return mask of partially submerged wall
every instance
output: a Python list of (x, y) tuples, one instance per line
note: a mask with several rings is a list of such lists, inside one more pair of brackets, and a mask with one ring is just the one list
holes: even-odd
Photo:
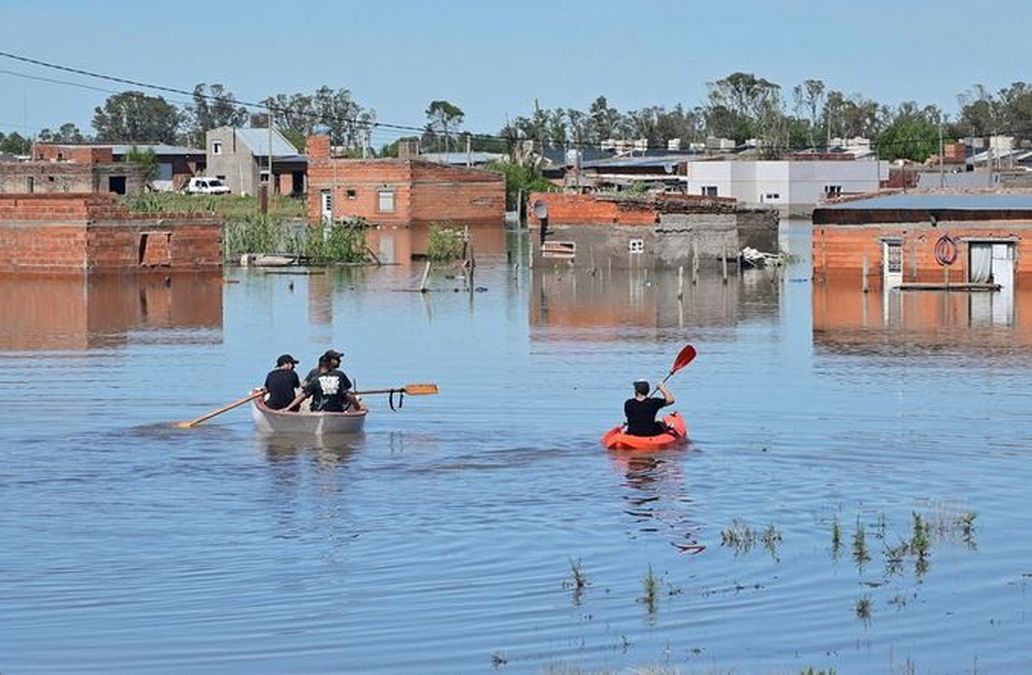
[(0, 194), (0, 272), (46, 272), (108, 270), (132, 270), (156, 268), (185, 269), (216, 269), (221, 266), (221, 222), (212, 214), (197, 213), (160, 215), (132, 213), (118, 203), (113, 194)]
[(773, 210), (737, 208), (733, 199), (678, 195), (658, 198), (624, 199), (608, 195), (544, 193), (532, 193), (529, 198), (529, 203), (547, 209), (547, 222), (542, 230), (542, 220), (531, 212), (530, 225), (538, 231), (536, 245), (532, 247), (535, 264), (555, 264), (585, 266), (594, 269), (602, 268), (673, 267), (693, 265), (697, 258), (700, 269), (718, 269), (724, 258), (734, 259), (743, 246), (750, 246), (766, 252), (777, 252), (778, 214)]

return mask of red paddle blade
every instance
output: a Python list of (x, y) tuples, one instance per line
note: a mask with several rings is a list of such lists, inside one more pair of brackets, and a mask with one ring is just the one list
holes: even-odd
[(682, 349), (677, 356), (669, 373), (673, 374), (686, 366), (694, 360), (697, 354), (696, 350), (693, 346), (689, 344)]

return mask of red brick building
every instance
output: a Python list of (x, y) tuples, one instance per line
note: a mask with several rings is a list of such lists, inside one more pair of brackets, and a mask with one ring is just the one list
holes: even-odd
[(119, 204), (115, 195), (92, 193), (54, 193), (50, 194), (0, 194), (0, 273), (160, 269), (218, 269), (222, 263), (221, 240), (221, 224), (214, 214), (197, 213), (175, 214), (135, 214)]
[(814, 279), (820, 281), (851, 281), (858, 287), (864, 285), (864, 269), (870, 289), (901, 287), (913, 283), (946, 283), (946, 273), (936, 257), (936, 246), (946, 234), (954, 241), (945, 252), (956, 256), (949, 270), (951, 283), (996, 284), (1007, 290), (1032, 282), (1032, 195), (1016, 193), (918, 194), (893, 195), (842, 203), (814, 211), (812, 247)]
[(141, 165), (120, 161), (114, 157), (112, 146), (86, 146), (37, 144), (34, 149), (35, 153), (32, 160), (21, 162), (0, 162), (0, 193), (56, 193), (107, 192), (118, 194), (134, 194), (142, 191), (146, 183), (145, 168)]
[(328, 218), (339, 219), (358, 217), (379, 226), (407, 226), (446, 222), (470, 225), (504, 225), (505, 199), (505, 180), (503, 174), (484, 170), (435, 164), (416, 159), (346, 159), (331, 157), (329, 138), (325, 136), (313, 136), (307, 142), (308, 166), (309, 215), (313, 222)]

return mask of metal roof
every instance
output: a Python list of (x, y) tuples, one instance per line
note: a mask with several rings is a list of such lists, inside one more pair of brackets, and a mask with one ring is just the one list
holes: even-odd
[(479, 151), (469, 153), (456, 151), (445, 153), (441, 152), (425, 153), (420, 154), (417, 158), (425, 161), (455, 165), (466, 165), (468, 159), (474, 164), (485, 164), (490, 162), (503, 160), (507, 157), (505, 154)]
[(95, 145), (92, 147), (109, 147), (114, 155), (125, 155), (134, 147), (140, 150), (152, 150), (157, 155), (205, 155), (204, 149), (193, 148), (163, 144), (151, 144), (139, 143), (137, 144), (125, 144)]
[(1007, 193), (995, 194), (915, 194), (911, 193), (882, 196), (820, 207), (827, 210), (1032, 210), (1032, 194)]
[[(269, 155), (269, 128), (239, 128), (234, 130), (237, 135), (250, 149), (254, 155), (265, 156)], [(272, 153), (274, 157), (281, 156), (293, 156), (298, 154), (297, 148), (291, 143), (277, 130), (273, 128), (272, 135)]]
[(666, 155), (662, 156), (631, 156), (582, 162), (582, 168), (602, 169), (609, 168), (645, 168), (652, 167), (665, 169), (675, 167), (680, 163), (688, 161), (690, 157), (683, 155)]

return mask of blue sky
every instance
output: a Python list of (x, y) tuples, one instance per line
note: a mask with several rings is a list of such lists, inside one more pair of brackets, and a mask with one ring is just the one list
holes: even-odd
[[(910, 99), (956, 111), (956, 94), (979, 82), (995, 90), (1016, 80), (1032, 80), (1032, 45), (1026, 30), (1032, 23), (1032, 3), (1015, 0), (968, 2), (748, 0), (712, 2), (662, 0), (497, 2), (469, 0), (351, 2), (347, 1), (185, 0), (158, 2), (150, 0), (0, 0), (0, 50), (73, 66), (186, 89), (199, 82), (223, 82), (241, 99), (258, 100), (271, 93), (310, 91), (323, 84), (351, 89), (358, 102), (376, 109), (380, 122), (421, 125), (428, 101), (445, 97), (466, 111), (466, 129), (496, 132), (508, 116), (530, 113), (536, 97), (543, 107), (586, 107), (600, 93), (621, 110), (652, 104), (693, 106), (705, 99), (706, 83), (741, 69), (780, 83), (787, 94), (802, 79), (818, 78), (847, 93), (856, 92), (893, 104)], [(55, 126), (70, 120), (88, 130), (93, 108), (105, 99), (105, 93), (28, 80), (7, 71), (89, 83), (108, 90), (118, 87), (0, 59), (0, 132)]]

